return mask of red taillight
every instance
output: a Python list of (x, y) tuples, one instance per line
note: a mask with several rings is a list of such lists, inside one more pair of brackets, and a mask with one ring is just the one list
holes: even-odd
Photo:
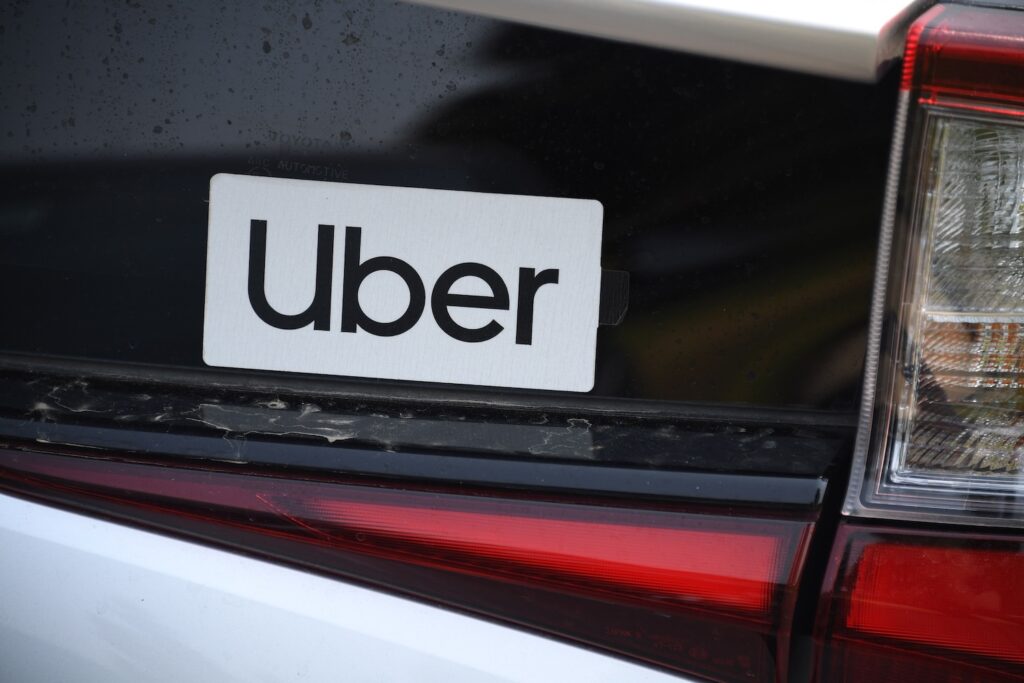
[(844, 513), (851, 516), (986, 527), (983, 532), (929, 532), (910, 527), (840, 526), (818, 615), (816, 680), (861, 683), (921, 681), (970, 682), (1024, 680), (1024, 537), (991, 529), (1024, 527), (1024, 429), (1021, 324), (1024, 320), (1024, 243), (1021, 239), (1024, 192), (1024, 11), (938, 4), (923, 14), (909, 30), (880, 245), (861, 417)]
[[(676, 515), (653, 512), (618, 511), (610, 515), (590, 509), (560, 510), (558, 504), (536, 503), (529, 506), (492, 500), (463, 500), (457, 497), (404, 493), (390, 501), (378, 492), (374, 503), (332, 499), (314, 500), (305, 505), (311, 516), (337, 528), (357, 530), (387, 543), (401, 544), (424, 553), (444, 553), (453, 567), (488, 568), (498, 573), (511, 569), (519, 573), (567, 583), (583, 581), (596, 587), (659, 600), (734, 608), (756, 614), (768, 614), (775, 585), (786, 581), (779, 573), (783, 539), (779, 536), (745, 532), (729, 523), (729, 531), (709, 529), (692, 528)], [(585, 513), (578, 519), (565, 519), (567, 513)], [(452, 509), (471, 501), (469, 509)]]
[(927, 680), (932, 681), (999, 681), (1024, 680), (1024, 541), (1010, 536), (928, 532), (843, 526), (826, 580), (819, 624), (819, 664), (817, 680), (860, 682)]
[(992, 658), (1024, 663), (1024, 590), (1019, 586), (1024, 573), (1024, 555), (1018, 552), (910, 543), (903, 537), (895, 542), (882, 542), (863, 547), (849, 597), (849, 609), (845, 626), (852, 631), (900, 639), (922, 645), (932, 645), (975, 653)]
[(1024, 112), (1004, 106), (1024, 104), (1024, 39), (1019, 16), (1004, 10), (938, 5), (918, 20), (908, 34), (902, 89), (914, 92), (919, 105), (937, 105), (994, 113), (1020, 115)]
[(798, 575), (813, 523), (809, 519), (755, 518), (666, 506), (645, 509), (576, 498), (529, 498), (488, 491), (425, 490), (351, 480), (316, 481), (204, 469), (193, 469), (46, 454), (0, 451), (0, 484), (158, 525), (536, 628), (675, 669), (724, 681), (772, 680), (785, 675), (785, 655)]

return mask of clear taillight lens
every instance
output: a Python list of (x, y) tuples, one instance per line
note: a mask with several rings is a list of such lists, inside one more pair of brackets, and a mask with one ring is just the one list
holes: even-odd
[(950, 483), (961, 488), (998, 493), (1018, 493), (1024, 485), (1024, 413), (1021, 409), (1024, 398), (1024, 338), (1021, 334), (1024, 309), (1024, 127), (938, 113), (927, 114), (929, 127), (925, 207), (920, 216), (920, 246), (926, 257), (920, 260), (909, 297), (899, 399), (888, 408), (895, 412), (895, 431), (891, 446), (890, 481), (895, 484), (922, 485)]
[(1024, 84), (1024, 12), (941, 6), (929, 10), (912, 28), (908, 40), (900, 115), (883, 237), (863, 416), (846, 512), (887, 517), (1024, 525), (1024, 335), (1024, 112), (1019, 85)]

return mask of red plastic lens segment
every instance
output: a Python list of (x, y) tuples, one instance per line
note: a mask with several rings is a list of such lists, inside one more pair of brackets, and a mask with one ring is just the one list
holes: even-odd
[(902, 89), (913, 91), (919, 103), (1001, 114), (1024, 115), (1017, 107), (1024, 106), (1024, 12), (952, 5), (939, 5), (926, 12), (912, 27), (908, 35)]
[(245, 537), (203, 528), (202, 535), (211, 540), (232, 537), (232, 543), (303, 564), (303, 557), (321, 569), (527, 625), (715, 680), (772, 680), (785, 673), (785, 651), (799, 570), (812, 525), (806, 520), (760, 519), (684, 512), (677, 509), (640, 509), (612, 506), (595, 501), (515, 498), (484, 492), (397, 489), (391, 486), (315, 481), (44, 454), (0, 451), (0, 484), (71, 502), (98, 504), (138, 520), (155, 514), (172, 517), (167, 526), (182, 530), (190, 520), (246, 533)]
[(957, 649), (1024, 664), (1024, 589), (1020, 586), (1024, 571), (1024, 553), (937, 546), (923, 547), (893, 542), (882, 542), (866, 546), (862, 551), (854, 579), (846, 625), (850, 630), (907, 640), (920, 644)]
[(585, 581), (610, 590), (658, 600), (733, 608), (767, 616), (770, 611), (774, 584), (786, 579), (779, 575), (783, 538), (733, 530), (729, 532), (688, 528), (684, 520), (674, 521), (660, 513), (619, 512), (611, 516), (583, 514), (579, 519), (563, 519), (551, 504), (533, 504), (534, 510), (515, 510), (519, 505), (495, 501), (477, 501), (472, 510), (442, 509), (459, 505), (450, 499), (416, 500), (425, 494), (406, 493), (400, 499), (378, 504), (348, 500), (319, 500), (309, 503), (317, 519), (338, 528), (356, 530), (386, 542), (434, 553), (445, 552), (454, 565), (501, 572), (511, 570), (555, 581)]
[(1011, 536), (878, 530), (843, 526), (836, 543), (837, 551), (827, 574), (818, 627), (818, 680), (871, 681), (904, 680), (969, 681), (1024, 680), (1024, 542)]

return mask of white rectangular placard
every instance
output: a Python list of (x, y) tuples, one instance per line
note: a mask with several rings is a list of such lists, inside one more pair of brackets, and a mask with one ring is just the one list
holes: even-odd
[(584, 392), (593, 388), (601, 277), (602, 206), (598, 201), (391, 187), (220, 174), (211, 178), (203, 358), (211, 366), (420, 381)]

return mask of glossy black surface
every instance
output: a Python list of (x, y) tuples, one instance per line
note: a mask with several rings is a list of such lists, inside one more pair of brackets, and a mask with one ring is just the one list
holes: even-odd
[[(379, 184), (599, 199), (606, 211), (603, 265), (631, 273), (630, 308), (621, 326), (600, 329), (595, 397), (704, 401), (853, 410), (859, 391), (876, 238), (895, 91), (891, 78), (877, 86), (859, 85), (551, 32), (395, 3), (362, 1), (317, 5), (192, 4), (149, 8), (133, 4), (72, 8), (45, 2), (5, 6), (0, 26), (0, 292), (0, 351), (201, 369), (207, 193), (210, 175), (225, 172)], [(400, 395), (402, 384), (364, 381)]]

